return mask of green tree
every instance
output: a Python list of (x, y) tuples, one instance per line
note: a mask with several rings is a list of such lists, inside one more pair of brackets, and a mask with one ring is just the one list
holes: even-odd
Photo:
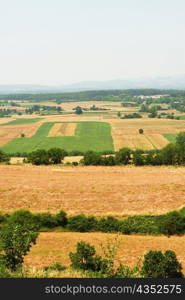
[(48, 150), (48, 154), (50, 163), (55, 164), (60, 164), (63, 159), (64, 159), (66, 152), (63, 150), (59, 148), (50, 148), (52, 149)]
[(103, 273), (106, 273), (109, 266), (109, 262), (107, 259), (103, 259), (101, 256), (97, 256), (96, 253), (95, 247), (89, 244), (82, 241), (80, 242), (78, 242), (76, 248), (76, 252), (74, 253), (70, 253), (69, 256), (72, 264), (71, 265), (72, 268), (86, 270)]
[(136, 166), (141, 166), (145, 164), (145, 160), (143, 154), (136, 151), (133, 153), (133, 164)]
[(176, 144), (180, 146), (185, 148), (185, 132), (180, 132), (177, 136), (176, 140)]
[(16, 222), (8, 222), (2, 229), (0, 235), (0, 245), (1, 257), (0, 257), (4, 264), (6, 268), (10, 269), (11, 271), (15, 271), (20, 267), (22, 266), (24, 260), (24, 256), (28, 253), (32, 245), (36, 243), (36, 238), (37, 240), (38, 233), (28, 226), (23, 226)]
[(129, 162), (131, 158), (131, 150), (128, 148), (122, 148), (115, 154), (115, 158), (116, 164), (121, 164), (125, 165), (129, 164)]
[(141, 128), (138, 130), (139, 134), (143, 134), (144, 132), (145, 131)]
[(93, 151), (87, 151), (84, 156), (83, 161), (84, 165), (100, 165), (101, 163), (101, 155)]
[(49, 160), (49, 155), (47, 151), (43, 149), (39, 149), (41, 150), (37, 150), (32, 152), (28, 155), (28, 162), (30, 162), (35, 165), (40, 165), (45, 164), (43, 165), (48, 165), (50, 161)]
[(9, 154), (8, 156), (5, 152), (4, 152), (1, 150), (0, 151), (0, 162), (9, 162), (10, 160)]
[(170, 250), (165, 251), (164, 254), (160, 251), (154, 251), (150, 250), (144, 257), (144, 260), (142, 268), (142, 275), (146, 278), (182, 278), (183, 276), (182, 271), (181, 273), (182, 268), (181, 264), (177, 260), (175, 252)]
[(78, 105), (75, 109), (75, 113), (79, 115), (83, 113), (83, 111), (81, 107), (79, 106)]
[(181, 216), (181, 214), (180, 213), (176, 211), (172, 211), (163, 216), (163, 217), (159, 223), (159, 231), (169, 237), (172, 235), (180, 235), (185, 233), (185, 218)]
[(176, 145), (172, 144), (169, 144), (161, 150), (162, 157), (163, 163), (163, 164), (168, 165), (175, 165), (177, 162), (177, 155), (178, 153)]

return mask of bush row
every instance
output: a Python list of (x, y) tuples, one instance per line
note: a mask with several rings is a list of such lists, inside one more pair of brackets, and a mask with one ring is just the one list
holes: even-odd
[(28, 211), (22, 210), (17, 211), (10, 215), (4, 215), (0, 214), (0, 222), (2, 227), (9, 220), (15, 221), (23, 225), (26, 224), (33, 224), (33, 227), (38, 230), (49, 230), (53, 229), (57, 227), (61, 227), (65, 230), (79, 232), (119, 232), (123, 234), (164, 234), (168, 236), (176, 234), (180, 235), (185, 233), (185, 207), (179, 211), (173, 211), (163, 215), (155, 216), (154, 215), (136, 216), (129, 217), (126, 219), (118, 219), (110, 216), (105, 218), (97, 218), (93, 216), (87, 216), (82, 214), (71, 217), (67, 217), (66, 213), (63, 211), (61, 211), (55, 215), (50, 213), (44, 213), (34, 214)]

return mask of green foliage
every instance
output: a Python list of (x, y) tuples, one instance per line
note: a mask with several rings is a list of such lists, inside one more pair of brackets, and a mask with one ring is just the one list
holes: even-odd
[(83, 113), (83, 111), (81, 107), (79, 106), (78, 105), (75, 109), (75, 113), (79, 115)]
[(48, 212), (46, 213), (41, 213), (36, 215), (37, 219), (37, 221), (39, 225), (40, 228), (55, 228), (57, 226), (61, 226), (59, 222), (60, 216), (55, 217), (55, 216)]
[(68, 221), (67, 214), (63, 211), (61, 210), (57, 215), (56, 213), (55, 219), (58, 227), (59, 226), (65, 227), (67, 225)]
[(100, 165), (101, 163), (101, 155), (93, 151), (89, 151), (85, 153), (83, 160), (83, 164), (86, 165)]
[(62, 263), (56, 262), (54, 263), (54, 264), (44, 267), (44, 271), (63, 271), (67, 268), (64, 266), (60, 264)]
[(0, 163), (3, 162), (9, 162), (10, 160), (10, 156), (4, 152), (0, 150)]
[(48, 150), (49, 160), (51, 164), (60, 164), (64, 158), (65, 156), (65, 151), (59, 148), (50, 148), (52, 149)]
[(182, 147), (185, 147), (185, 132), (180, 132), (177, 136), (176, 140), (176, 144)]
[(142, 115), (141, 115), (137, 113), (133, 113), (131, 114), (127, 114), (120, 118), (123, 119), (129, 119), (138, 118), (142, 118)]
[(136, 166), (141, 166), (145, 165), (145, 159), (143, 155), (144, 154), (138, 153), (136, 150), (133, 154), (133, 164)]
[(94, 247), (89, 244), (82, 241), (80, 242), (78, 242), (76, 248), (76, 252), (74, 253), (70, 253), (69, 255), (71, 262), (71, 267), (76, 269), (87, 270), (95, 272), (106, 273), (108, 268), (109, 262), (107, 259), (104, 259), (100, 256), (96, 255), (96, 251)]
[(182, 271), (181, 273), (182, 268), (181, 264), (177, 260), (175, 252), (171, 251), (172, 250), (168, 250), (164, 252), (164, 254), (160, 251), (150, 251), (144, 256), (144, 260), (142, 268), (142, 273), (145, 278), (182, 278), (183, 276)]
[(15, 120), (14, 120), (7, 123), (0, 124), (2, 125), (0, 126), (14, 125), (18, 125), (27, 124), (39, 122), (39, 121), (43, 119), (41, 118), (32, 118), (26, 119), (20, 118)]
[(11, 220), (4, 226), (3, 227), (0, 233), (0, 250), (4, 253), (2, 254), (1, 255), (1, 260), (5, 266), (7, 268), (11, 270), (11, 271), (15, 271), (20, 267), (22, 266), (24, 260), (24, 256), (28, 253), (32, 245), (36, 243), (36, 241), (38, 234), (36, 231), (33, 231), (33, 228), (28, 225), (22, 225), (20, 224), (16, 221)]
[(120, 231), (120, 224), (119, 220), (116, 219), (116, 218), (109, 216), (107, 218), (103, 218), (99, 220), (97, 225), (97, 229), (102, 232), (116, 232)]
[(116, 164), (121, 165), (125, 165), (129, 164), (131, 157), (131, 150), (128, 148), (122, 148), (116, 153), (115, 158)]
[(19, 211), (15, 211), (12, 215), (11, 214), (7, 220), (7, 223), (10, 224), (17, 224), (23, 227), (24, 228), (28, 228), (33, 231), (35, 231), (39, 230), (39, 224), (37, 216), (26, 210), (17, 210)]
[(132, 268), (126, 265), (120, 264), (115, 273), (114, 277), (117, 278), (136, 278), (140, 277), (141, 269), (140, 265), (139, 264), (135, 266)]
[(49, 155), (47, 151), (43, 149), (39, 149), (41, 150), (37, 150), (32, 152), (28, 155), (28, 161), (35, 165), (48, 165), (50, 163), (49, 159)]
[(143, 134), (144, 132), (145, 131), (141, 128), (138, 130), (139, 134)]
[(163, 234), (168, 235), (166, 236), (176, 235), (174, 234), (180, 235), (185, 233), (185, 217), (182, 217), (180, 213), (176, 211), (172, 211), (163, 216), (160, 221), (159, 224), (159, 231)]
[(86, 217), (85, 215), (81, 214), (82, 215), (73, 216), (75, 217), (68, 218), (68, 224), (67, 226), (68, 230), (80, 232), (87, 232), (95, 230), (95, 229), (97, 226), (97, 220), (93, 217)]

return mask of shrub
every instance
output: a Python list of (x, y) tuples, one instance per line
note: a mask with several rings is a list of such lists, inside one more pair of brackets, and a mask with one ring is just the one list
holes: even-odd
[(181, 264), (177, 260), (175, 252), (171, 251), (172, 250), (167, 250), (164, 254), (160, 251), (150, 251), (144, 256), (144, 260), (142, 268), (142, 275), (146, 278), (182, 278), (183, 276), (182, 271), (181, 273), (182, 268)]
[(8, 223), (15, 224), (19, 225), (23, 227), (29, 227), (29, 229), (34, 231), (39, 229), (39, 225), (37, 217), (32, 214), (31, 212), (24, 210), (17, 210), (19, 211), (15, 211), (8, 219)]
[(180, 213), (176, 211), (174, 211), (168, 213), (162, 217), (160, 222), (159, 223), (159, 231), (163, 234), (167, 235), (168, 237), (175, 234), (180, 235), (184, 233), (185, 233), (185, 217), (182, 217)]
[(120, 264), (116, 271), (114, 275), (115, 278), (136, 278), (140, 277), (140, 271), (141, 273), (140, 267), (141, 266), (137, 265), (132, 268), (126, 265), (124, 265)]
[(93, 151), (89, 151), (85, 153), (83, 160), (84, 165), (100, 165), (101, 163), (101, 155)]
[(62, 265), (58, 262), (54, 263), (54, 264), (44, 267), (44, 271), (63, 271), (67, 268), (66, 267)]
[(56, 221), (56, 225), (59, 226), (65, 227), (67, 225), (68, 221), (66, 213), (64, 211), (60, 211), (57, 215), (56, 213), (55, 219)]
[(107, 271), (108, 265), (108, 260), (104, 259), (100, 256), (97, 256), (96, 253), (94, 246), (91, 246), (90, 244), (80, 241), (82, 242), (78, 242), (76, 248), (76, 252), (74, 253), (70, 253), (69, 256), (72, 264), (71, 265), (72, 268), (78, 269), (87, 270), (95, 272), (105, 273)]
[(37, 214), (36, 216), (40, 227), (49, 228), (53, 228), (57, 226), (57, 220), (55, 216), (48, 212), (49, 213), (45, 213)]
[(79, 215), (72, 217), (68, 219), (68, 223), (67, 228), (72, 231), (81, 232), (88, 232), (94, 230), (97, 226), (97, 220), (93, 217), (86, 217), (86, 216), (82, 214), (80, 215)]
[(59, 148), (50, 148), (52, 149), (48, 150), (48, 154), (50, 163), (55, 164), (60, 164), (64, 158), (65, 156), (65, 151)]
[(144, 132), (145, 131), (141, 128), (138, 130), (139, 134), (143, 134)]
[(0, 162), (9, 162), (10, 160), (10, 156), (6, 154), (6, 153), (1, 150), (0, 151)]
[(118, 164), (120, 164), (123, 165), (121, 164), (125, 165), (129, 164), (129, 162), (131, 158), (131, 150), (128, 148), (122, 148), (116, 153), (115, 158), (116, 164), (120, 165)]
[(120, 222), (116, 219), (114, 217), (108, 216), (110, 217), (100, 219), (98, 222), (97, 227), (98, 230), (102, 232), (118, 232), (120, 229)]
[(133, 154), (133, 164), (136, 166), (141, 166), (145, 165), (145, 160), (143, 155), (139, 153), (136, 152), (136, 150)]
[(48, 165), (49, 163), (49, 156), (47, 151), (45, 150), (38, 150), (31, 152), (28, 156), (28, 161), (35, 165), (43, 165), (41, 164)]

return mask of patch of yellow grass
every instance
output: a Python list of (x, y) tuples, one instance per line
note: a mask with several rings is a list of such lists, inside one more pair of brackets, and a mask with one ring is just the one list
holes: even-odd
[(49, 132), (48, 137), (67, 136), (73, 136), (75, 135), (75, 131), (76, 129), (77, 123), (57, 123), (55, 124), (54, 124)]
[(62, 136), (61, 135), (61, 131), (60, 133), (61, 125), (63, 124), (59, 123), (57, 123), (53, 125), (49, 132), (48, 137)]
[[(37, 244), (32, 247), (30, 252), (25, 259), (25, 267), (40, 269), (55, 262), (59, 262), (68, 267), (70, 266), (69, 252), (75, 252), (77, 242), (82, 241), (89, 243), (95, 246), (98, 254), (103, 255), (101, 244), (105, 246), (109, 243), (113, 246), (116, 244), (116, 240), (119, 241), (119, 246), (115, 260), (115, 265), (117, 266), (121, 263), (125, 265), (134, 266), (140, 260), (142, 261), (145, 254), (150, 250), (158, 250), (162, 251), (171, 250), (175, 251), (178, 259), (182, 264), (184, 271), (185, 269), (185, 254), (183, 245), (185, 244), (185, 236), (180, 237), (176, 236), (173, 236), (169, 238), (164, 236), (136, 235), (122, 235), (106, 233), (90, 233), (68, 232), (51, 232), (49, 233), (41, 233), (37, 241)], [(74, 272), (79, 278), (81, 275)]]

